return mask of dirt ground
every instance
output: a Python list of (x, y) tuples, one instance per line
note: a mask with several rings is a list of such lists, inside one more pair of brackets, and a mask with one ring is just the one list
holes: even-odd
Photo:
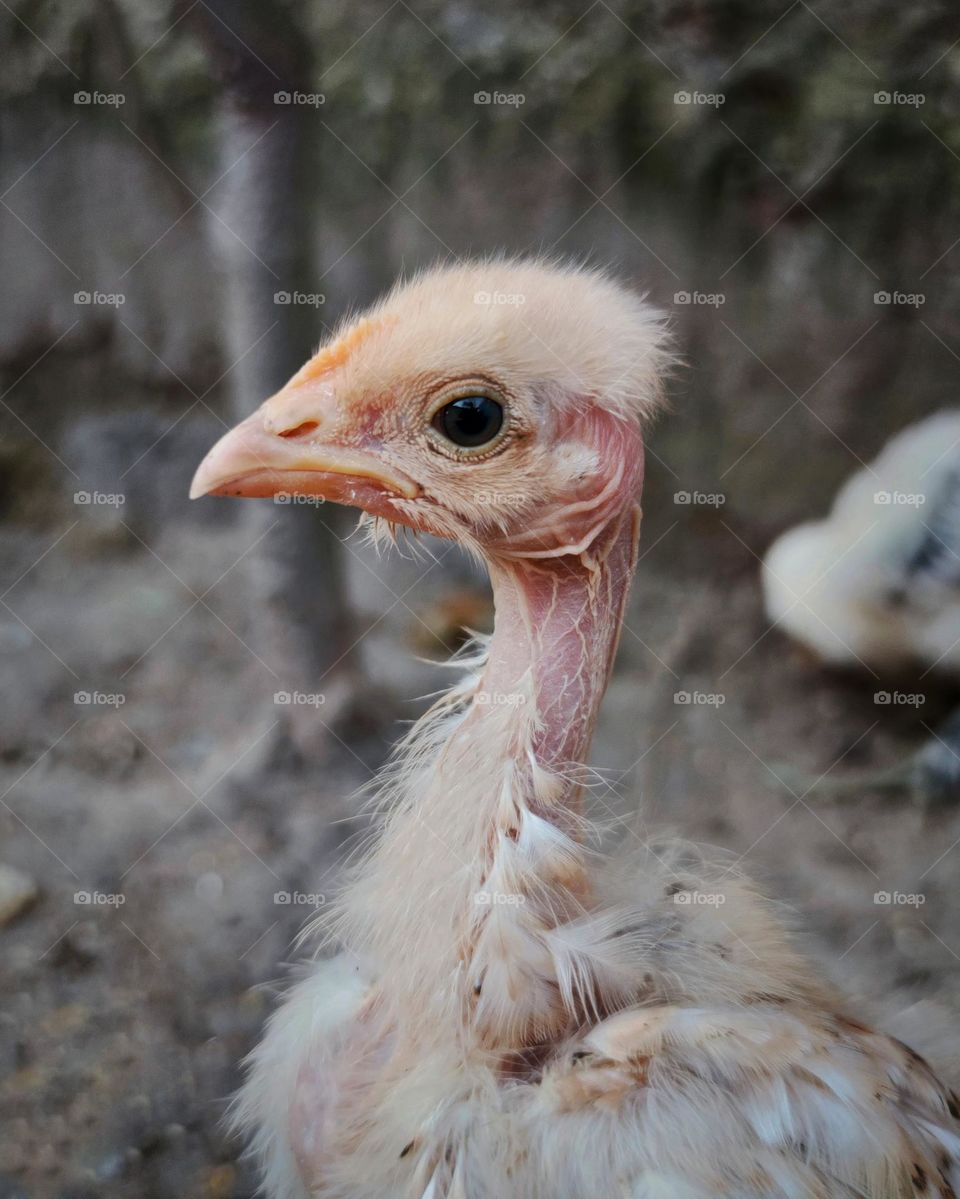
[[(432, 632), (443, 615), (487, 602), (482, 585), (465, 601), (462, 583), (420, 561), (382, 561), (358, 544), (352, 546), (350, 586), (364, 638), (364, 660), (378, 691), (364, 735), (335, 737), (318, 725), (315, 761), (303, 762), (286, 743), (272, 678), (246, 643), (254, 620), (248, 522), (169, 524), (155, 545), (138, 544), (114, 512), (86, 513), (53, 532), (7, 532), (3, 544), (13, 568), (1, 625), (5, 693), (16, 701), (1, 760), (3, 861), (36, 881), (39, 897), (1, 929), (3, 982), (1, 1197), (194, 1196), (236, 1199), (253, 1194), (254, 1178), (219, 1125), (243, 1056), (257, 1037), (298, 928), (335, 885), (336, 862), (357, 822), (354, 792), (381, 759), (398, 720), (413, 717), (441, 674), (413, 656), (440, 652)], [(695, 839), (723, 846), (799, 914), (816, 967), (843, 984), (857, 1007), (886, 1019), (909, 1008), (910, 1035), (922, 1042), (951, 1024), (957, 1007), (960, 935), (955, 899), (960, 823), (958, 808), (862, 792), (852, 803), (809, 793), (784, 768), (808, 778), (896, 762), (950, 709), (950, 689), (926, 686), (923, 710), (880, 709), (870, 677), (836, 676), (803, 659), (761, 616), (755, 557), (766, 535), (716, 512), (675, 508), (662, 498), (651, 504), (637, 586), (592, 757), (608, 781), (594, 790), (592, 808), (615, 838), (667, 823)], [(922, 894), (922, 905), (875, 905), (876, 891)], [(80, 689), (125, 697), (120, 706), (74, 702)], [(713, 701), (676, 703), (683, 690)]]

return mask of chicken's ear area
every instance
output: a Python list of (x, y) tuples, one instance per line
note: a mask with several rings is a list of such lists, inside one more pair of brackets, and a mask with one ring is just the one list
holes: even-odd
[(643, 477), (643, 440), (637, 424), (597, 404), (586, 402), (562, 413), (549, 451), (559, 473), (554, 475), (551, 490), (555, 501), (545, 507), (543, 514), (509, 536), (507, 547), (511, 555), (542, 559), (580, 553), (594, 542), (600, 530), (620, 518), (625, 511), (637, 509)]
[(644, 468), (644, 451), (642, 435), (637, 424), (595, 403), (587, 403), (573, 414), (565, 439), (572, 444), (580, 443), (595, 455), (596, 461), (594, 492), (609, 492), (611, 500), (624, 502), (639, 495), (643, 480)]

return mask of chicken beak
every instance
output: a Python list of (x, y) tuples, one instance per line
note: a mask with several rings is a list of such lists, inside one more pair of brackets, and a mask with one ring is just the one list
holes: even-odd
[(376, 493), (413, 500), (421, 490), (415, 482), (371, 452), (349, 448), (326, 442), (316, 422), (307, 422), (286, 430), (268, 410), (271, 401), (222, 437), (207, 454), (194, 475), (190, 490), (190, 499), (208, 495), (252, 497), (275, 497), (283, 494), (312, 496), (367, 508), (364, 497)]

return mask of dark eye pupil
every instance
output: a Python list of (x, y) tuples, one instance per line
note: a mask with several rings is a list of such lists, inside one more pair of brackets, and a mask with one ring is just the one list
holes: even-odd
[(503, 408), (497, 401), (485, 396), (477, 395), (456, 399), (439, 410), (434, 418), (434, 427), (456, 445), (469, 448), (484, 445), (493, 439), (501, 429), (503, 422)]

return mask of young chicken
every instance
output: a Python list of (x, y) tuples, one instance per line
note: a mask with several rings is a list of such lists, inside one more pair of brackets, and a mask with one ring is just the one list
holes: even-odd
[(897, 434), (869, 466), (852, 474), (838, 494), (830, 513), (822, 520), (803, 523), (787, 531), (773, 543), (765, 557), (763, 579), (767, 615), (826, 662), (868, 666), (881, 671), (913, 662), (951, 672), (960, 671), (960, 412), (946, 411), (922, 420)]
[(250, 1131), (272, 1199), (748, 1199), (951, 1196), (960, 1184), (957, 1103), (915, 1052), (853, 1019), (795, 950), (768, 905), (748, 884), (673, 841), (607, 856), (597, 853), (583, 808), (584, 760), (613, 659), (638, 548), (644, 421), (657, 407), (670, 358), (662, 320), (643, 300), (600, 273), (533, 263), (492, 262), (436, 269), (398, 288), (311, 359), (286, 387), (216, 445), (197, 471), (192, 493), (267, 497), (280, 490), (320, 496), (362, 508), (385, 536), (398, 525), (456, 540), (486, 560), (495, 589), (496, 631), (465, 665), (468, 676), (419, 721), (378, 783), (383, 826), (345, 886), (327, 935), (339, 951), (311, 964), (273, 1017), (238, 1101), (238, 1121)]
[[(770, 619), (824, 662), (872, 672), (867, 684), (884, 688), (911, 666), (922, 668), (916, 691), (931, 672), (956, 678), (960, 670), (960, 411), (943, 411), (911, 425), (892, 438), (870, 465), (854, 473), (841, 488), (827, 517), (789, 528), (771, 546), (764, 559), (763, 584), (766, 610)], [(956, 801), (960, 794), (960, 710), (955, 710), (905, 761), (887, 769), (841, 774), (814, 781), (786, 769), (799, 788), (839, 798), (859, 798), (866, 792), (888, 792), (924, 803)]]

